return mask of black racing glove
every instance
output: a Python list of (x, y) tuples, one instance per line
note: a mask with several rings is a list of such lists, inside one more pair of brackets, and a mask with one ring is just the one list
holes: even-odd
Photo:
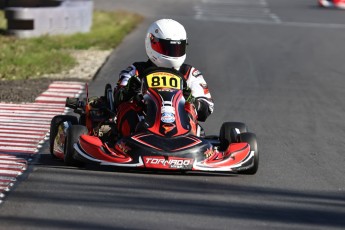
[(114, 98), (115, 104), (118, 105), (123, 102), (126, 101), (128, 101), (135, 97), (136, 97), (136, 95), (140, 94), (141, 87), (141, 83), (140, 79), (136, 76), (132, 76), (128, 81), (126, 86), (118, 89), (115, 93)]
[(126, 90), (127, 90), (129, 95), (134, 96), (137, 94), (139, 94), (141, 89), (141, 80), (136, 76), (132, 76), (128, 81), (127, 85), (126, 86)]
[(188, 102), (194, 105), (198, 115), (198, 120), (201, 121), (205, 121), (206, 119), (211, 113), (209, 110), (209, 109), (208, 105), (206, 101), (198, 98), (196, 98), (191, 94), (191, 90), (189, 87), (185, 87), (183, 91), (183, 95), (185, 98), (186, 102)]

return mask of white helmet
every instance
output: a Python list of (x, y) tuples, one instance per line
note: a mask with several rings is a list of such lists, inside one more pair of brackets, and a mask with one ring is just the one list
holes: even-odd
[(153, 63), (159, 67), (173, 68), (179, 70), (180, 67), (184, 62), (186, 58), (186, 51), (187, 39), (186, 32), (184, 28), (181, 24), (174, 20), (170, 19), (161, 19), (151, 24), (147, 32), (145, 40), (146, 52), (149, 58)]

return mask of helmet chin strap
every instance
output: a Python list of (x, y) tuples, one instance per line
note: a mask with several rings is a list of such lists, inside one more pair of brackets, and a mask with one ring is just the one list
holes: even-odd
[[(179, 70), (181, 66), (181, 65), (177, 68), (173, 67), (169, 67), (161, 66), (158, 65), (153, 61), (151, 59), (148, 54), (147, 56), (148, 58), (153, 65), (157, 67), (169, 68), (179, 71)], [(160, 60), (158, 58), (155, 59)], [(155, 56), (152, 57), (155, 58)]]

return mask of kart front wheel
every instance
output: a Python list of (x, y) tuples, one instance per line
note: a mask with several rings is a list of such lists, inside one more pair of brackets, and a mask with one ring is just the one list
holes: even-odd
[(104, 96), (106, 99), (107, 107), (112, 111), (114, 111), (114, 104), (113, 93), (111, 84), (107, 83), (109, 84), (106, 84), (105, 89)]
[(250, 146), (250, 151), (252, 151), (254, 152), (253, 165), (252, 167), (242, 171), (239, 172), (242, 174), (248, 174), (252, 175), (256, 173), (258, 169), (259, 161), (259, 153), (258, 149), (256, 135), (253, 133), (249, 133), (249, 132), (247, 133), (243, 133), (239, 134), (239, 138), (240, 142), (247, 142)]
[(220, 150), (226, 150), (230, 143), (234, 143), (238, 142), (238, 134), (247, 132), (247, 127), (244, 123), (238, 122), (224, 122), (221, 127), (220, 132), (219, 138), (220, 142)]
[(74, 156), (76, 153), (75, 154), (74, 144), (78, 142), (79, 138), (82, 134), (86, 134), (88, 133), (88, 129), (84, 126), (80, 125), (73, 125), (68, 131), (65, 144), (64, 159), (65, 164), (69, 166), (73, 166), (80, 167), (84, 164), (82, 162), (75, 159)]
[(59, 127), (62, 122), (69, 122), (73, 125), (78, 124), (78, 120), (77, 117), (70, 115), (56, 115), (58, 116), (54, 116), (51, 121), (50, 128), (49, 142), (50, 146), (50, 152), (53, 157), (56, 158), (56, 157), (54, 154), (54, 147), (56, 136), (58, 132)]

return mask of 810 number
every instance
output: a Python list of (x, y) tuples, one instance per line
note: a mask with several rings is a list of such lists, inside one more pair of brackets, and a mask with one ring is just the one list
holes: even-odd
[(154, 88), (162, 87), (163, 88), (169, 88), (180, 89), (180, 78), (176, 77), (178, 76), (170, 75), (172, 76), (166, 75), (154, 75), (152, 74), (147, 77), (148, 86)]

